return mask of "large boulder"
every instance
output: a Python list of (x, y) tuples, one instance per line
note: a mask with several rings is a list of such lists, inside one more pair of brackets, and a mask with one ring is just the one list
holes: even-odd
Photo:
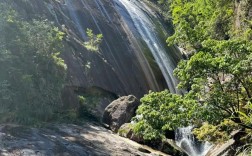
[(114, 101), (106, 107), (106, 108), (103, 115), (103, 119), (102, 121), (109, 126), (109, 127), (112, 131), (117, 132), (120, 127), (125, 123), (130, 122), (131, 119), (134, 115), (135, 117), (135, 112), (137, 108), (140, 104), (140, 102), (135, 96), (131, 95), (127, 96), (124, 96)]

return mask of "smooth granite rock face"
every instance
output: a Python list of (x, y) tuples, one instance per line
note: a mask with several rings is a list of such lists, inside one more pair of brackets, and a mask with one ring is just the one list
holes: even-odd
[(131, 122), (130, 121), (133, 116), (135, 116), (135, 112), (137, 108), (140, 104), (139, 100), (134, 96), (132, 95), (128, 95), (130, 96), (124, 96), (114, 101), (106, 107), (106, 108), (103, 115), (103, 122), (108, 125), (109, 125), (109, 127), (112, 131), (117, 132), (120, 127), (125, 123)]
[[(110, 131), (104, 128), (97, 124), (93, 123), (86, 123), (82, 125), (66, 124), (52, 124), (47, 126), (43, 128), (34, 128), (16, 125), (0, 125), (0, 155), (3, 156), (131, 156), (129, 155), (135, 156), (166, 155), (160, 152), (144, 147), (134, 142), (118, 136), (114, 134)], [(146, 149), (151, 152), (145, 154), (143, 150), (138, 149)]]
[[(157, 91), (166, 88), (163, 77), (161, 72), (155, 63), (151, 64), (150, 62), (155, 62), (145, 45), (138, 44), (135, 38), (139, 38), (137, 31), (132, 34), (133, 28), (129, 28), (122, 19), (121, 15), (116, 8), (117, 6), (113, 0), (36, 0), (30, 1), (10, 0), (10, 3), (22, 18), (26, 20), (41, 19), (47, 19), (53, 22), (55, 26), (65, 33), (64, 42), (64, 49), (61, 53), (61, 56), (67, 65), (68, 77), (68, 81), (66, 88), (70, 90), (76, 87), (89, 88), (95, 86), (114, 93), (121, 96), (132, 94), (138, 97), (142, 96), (150, 90)], [(102, 34), (103, 38), (98, 52), (94, 52), (90, 51), (83, 46), (84, 42), (88, 41), (88, 37), (86, 33), (87, 28), (93, 30), (93, 34)], [(65, 101), (69, 103), (73, 101)], [(146, 53), (150, 56), (145, 56)]]

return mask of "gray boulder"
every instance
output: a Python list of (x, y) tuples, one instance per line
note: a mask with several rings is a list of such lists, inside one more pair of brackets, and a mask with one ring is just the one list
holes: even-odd
[(125, 123), (130, 122), (131, 119), (134, 115), (135, 117), (135, 112), (137, 108), (140, 104), (139, 100), (134, 96), (132, 95), (128, 95), (130, 96), (125, 96), (121, 97), (113, 102), (107, 106), (104, 112), (102, 121), (109, 126), (109, 127), (113, 132), (117, 132), (120, 127)]

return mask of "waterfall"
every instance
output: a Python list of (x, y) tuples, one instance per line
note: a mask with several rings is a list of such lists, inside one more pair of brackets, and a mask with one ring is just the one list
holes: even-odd
[[(176, 59), (177, 59), (177, 55), (180, 53), (178, 49), (173, 47), (167, 48), (167, 45), (163, 43), (163, 41), (160, 37), (158, 33), (158, 29), (157, 24), (159, 20), (151, 10), (143, 3), (139, 1), (135, 0), (114, 0), (115, 4), (119, 9), (117, 10), (126, 10), (126, 12), (122, 13), (121, 12), (122, 16), (124, 16), (128, 23), (132, 22), (132, 29), (135, 29), (137, 34), (138, 32), (140, 37), (146, 44), (150, 50), (163, 75), (166, 81), (169, 91), (173, 93), (177, 93), (179, 92), (176, 88), (177, 84), (177, 80), (173, 75), (173, 71), (175, 68), (177, 64)], [(159, 27), (164, 34), (165, 30), (164, 29)]]
[[(166, 81), (168, 87), (171, 93), (181, 93), (176, 88), (178, 83), (176, 79), (173, 74), (173, 70), (176, 68), (177, 62), (173, 59), (177, 57), (175, 53), (181, 53), (176, 46), (167, 48), (167, 44), (163, 44), (157, 30), (157, 24), (156, 24), (159, 20), (151, 9), (142, 2), (137, 0), (114, 0), (114, 2), (124, 19), (131, 28), (131, 32), (133, 30), (135, 37), (137, 33), (139, 34), (138, 38), (142, 39), (146, 44), (150, 50), (164, 77)], [(190, 127), (180, 128), (176, 130), (176, 144), (183, 149), (190, 156), (204, 156), (210, 148), (212, 146), (208, 143), (200, 142), (196, 139), (192, 133), (193, 126), (188, 126)], [(165, 32), (164, 28), (161, 30)]]
[(211, 144), (207, 142), (200, 142), (196, 139), (192, 133), (193, 126), (187, 126), (189, 127), (185, 127), (177, 129), (175, 134), (175, 138), (176, 144), (180, 147), (190, 156), (205, 156), (208, 151), (211, 147)]

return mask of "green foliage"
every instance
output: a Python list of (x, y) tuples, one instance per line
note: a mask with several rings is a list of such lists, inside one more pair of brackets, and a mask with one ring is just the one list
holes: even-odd
[[(134, 129), (135, 132), (142, 135), (146, 140), (158, 139), (163, 138), (166, 130), (172, 130), (182, 126), (191, 124), (191, 119), (193, 118), (198, 119), (195, 112), (199, 111), (197, 101), (189, 99), (180, 95), (172, 94), (166, 90), (161, 92), (151, 92), (143, 97), (141, 100), (141, 104), (137, 111), (137, 116), (133, 119), (136, 123)], [(184, 112), (190, 109), (192, 110), (188, 112)]]
[(181, 61), (175, 71), (176, 76), (181, 80), (179, 87), (190, 90), (186, 96), (190, 96), (201, 103), (205, 110), (200, 112), (202, 120), (217, 125), (227, 118), (246, 128), (251, 128), (252, 122), (248, 121), (251, 110), (246, 104), (251, 103), (252, 83), (252, 66), (251, 62), (252, 50), (252, 42), (248, 39), (251, 31), (244, 25), (246, 29), (245, 33), (240, 32), (238, 36), (234, 31), (235, 27), (232, 22), (239, 14), (233, 9), (236, 4), (232, 1), (222, 1), (208, 0), (204, 1), (198, 0), (185, 2), (173, 0), (171, 5), (172, 11), (172, 15), (176, 31), (174, 35), (167, 40), (172, 43), (176, 43), (180, 42), (190, 46), (184, 46), (188, 50), (193, 49), (196, 53), (188, 60)]
[(200, 128), (195, 128), (193, 131), (193, 132), (197, 137), (197, 139), (204, 141), (206, 141), (214, 143), (221, 143), (227, 141), (232, 138), (231, 134), (234, 130), (238, 129), (238, 125), (232, 121), (227, 119), (226, 119), (218, 125), (213, 125), (208, 123), (204, 123)]
[(175, 34), (167, 39), (168, 44), (180, 44), (180, 46), (190, 51), (201, 49), (201, 42), (208, 38), (215, 39), (224, 39), (228, 37), (228, 31), (230, 30), (232, 19), (234, 3), (230, 0), (195, 0), (191, 1), (177, 0), (172, 0), (170, 5), (171, 10), (172, 18), (175, 28)]
[(170, 0), (148, 0), (150, 1), (157, 5), (160, 9), (159, 10), (159, 11), (164, 18), (166, 20), (170, 22), (171, 22), (171, 17), (169, 9), (170, 7)]
[(7, 2), (0, 2), (0, 11), (1, 9), (0, 18), (0, 34), (1, 32), (0, 41), (0, 85), (0, 106), (1, 104), (0, 121), (6, 122), (33, 123), (39, 121), (47, 121), (51, 119), (54, 111), (61, 107), (61, 90), (65, 82), (66, 66), (64, 62), (60, 57), (60, 51), (63, 47), (62, 41), (64, 33), (55, 28), (52, 23), (46, 20), (38, 20), (26, 21), (22, 20), (12, 8), (11, 4)]
[(78, 96), (79, 104), (78, 117), (86, 119), (97, 120), (96, 116), (93, 111), (93, 110), (99, 102), (99, 100), (100, 100), (98, 96), (90, 95), (80, 95)]
[[(205, 116), (204, 120), (213, 123), (228, 118), (244, 126), (251, 126), (251, 122), (245, 124), (241, 115), (243, 113), (247, 114), (252, 109), (244, 107), (251, 101), (252, 75), (251, 76), (252, 68), (251, 62), (252, 50), (252, 42), (250, 41), (239, 39), (234, 39), (232, 40), (224, 40), (220, 41), (214, 40), (207, 40), (203, 42), (204, 52), (200, 51), (191, 57), (190, 60), (182, 61), (178, 66), (175, 73), (181, 81), (179, 87), (184, 88), (190, 88), (188, 95), (192, 94), (194, 99), (200, 99), (203, 104), (206, 108), (206, 110), (211, 110)], [(218, 115), (219, 120), (213, 117), (208, 119), (208, 115), (211, 116), (211, 114)]]
[(60, 111), (55, 112), (53, 118), (56, 119), (58, 120), (56, 121), (67, 123), (78, 123), (79, 120), (78, 119), (79, 115), (78, 117), (78, 110), (74, 108), (72, 109), (68, 109)]
[(252, 101), (252, 46), (251, 35), (252, 37), (251, 17), (248, 12), (252, 5), (251, 1), (242, 0), (238, 1), (227, 0), (172, 0), (159, 2), (166, 3), (170, 8), (170, 14), (174, 25), (175, 33), (166, 40), (170, 44), (177, 44), (192, 54), (188, 60), (182, 60), (174, 72), (180, 81), (178, 87), (188, 91), (183, 96), (170, 94), (166, 92), (155, 93), (151, 93), (143, 98), (142, 103), (137, 112), (141, 117), (135, 120), (137, 123), (135, 130), (150, 139), (154, 139), (156, 134), (157, 137), (164, 137), (164, 131), (167, 129), (175, 129), (181, 126), (185, 126), (192, 124), (199, 126), (204, 123), (202, 127), (196, 128), (195, 133), (199, 139), (207, 140), (211, 142), (219, 142), (224, 141), (229, 138), (231, 132), (239, 128), (252, 129), (252, 117), (251, 113), (252, 109), (251, 105)]
[(252, 103), (249, 101), (245, 107), (244, 107), (247, 111), (246, 112), (242, 111), (238, 111), (239, 114), (242, 122), (247, 125), (250, 125), (252, 122)]
[(123, 125), (123, 127), (122, 125), (118, 131), (119, 136), (126, 137), (127, 138), (128, 137), (132, 137), (128, 135), (133, 135), (132, 132), (132, 131), (134, 127), (135, 126), (131, 123), (127, 123)]
[(88, 41), (83, 43), (84, 47), (93, 52), (97, 52), (99, 51), (99, 47), (102, 41), (103, 36), (104, 35), (100, 34), (95, 35), (91, 29), (87, 29), (86, 32), (88, 36), (89, 40)]
[(252, 145), (247, 145), (245, 146), (244, 147), (239, 150), (241, 151), (237, 151), (241, 153), (237, 154), (237, 156), (252, 156)]

